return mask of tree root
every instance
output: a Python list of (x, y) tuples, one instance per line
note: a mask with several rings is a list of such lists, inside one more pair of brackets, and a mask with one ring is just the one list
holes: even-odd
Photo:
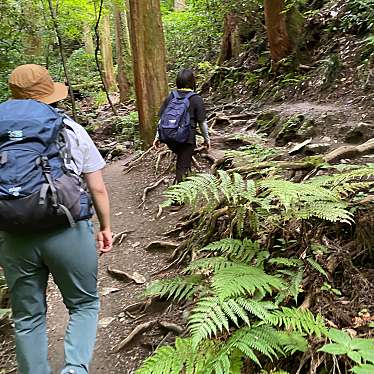
[(152, 152), (155, 148), (154, 146), (153, 146), (143, 153), (138, 157), (132, 160), (123, 170), (124, 174), (126, 174), (130, 172), (139, 162), (145, 158), (145, 156)]
[[(181, 335), (184, 331), (182, 327), (176, 324), (164, 321), (157, 320), (153, 320), (148, 322), (143, 323), (134, 328), (130, 334), (118, 344), (112, 348), (112, 353), (117, 353), (122, 350), (122, 349), (133, 341), (138, 335), (143, 333), (148, 330), (156, 326), (156, 325), (161, 328), (168, 331), (167, 336), (171, 332), (177, 335)], [(163, 341), (166, 339), (164, 337)], [(163, 342), (161, 341), (159, 345)]]
[(176, 249), (179, 245), (180, 244), (175, 242), (161, 241), (152, 241), (145, 249), (146, 251), (163, 250), (167, 250)]
[(144, 332), (152, 328), (157, 324), (157, 320), (153, 320), (139, 325), (124, 339), (117, 345), (111, 349), (113, 353), (117, 353), (122, 350), (125, 346), (132, 342), (135, 337)]
[(129, 282), (133, 281), (137, 284), (142, 284), (146, 283), (146, 280), (144, 276), (136, 272), (135, 271), (132, 275), (124, 271), (115, 269), (108, 267), (107, 270), (110, 275), (119, 279)]
[(170, 155), (172, 152), (169, 150), (165, 150), (161, 152), (160, 152), (157, 157), (155, 168), (155, 173), (158, 174), (159, 169), (161, 161), (163, 157), (163, 156), (168, 155)]
[(374, 153), (374, 137), (366, 142), (360, 145), (356, 146), (343, 146), (336, 149), (327, 154), (323, 157), (326, 162), (333, 163), (337, 162), (345, 158), (355, 158), (360, 157), (364, 155)]
[(123, 231), (114, 235), (112, 241), (113, 241), (113, 245), (118, 244), (120, 245), (130, 232), (131, 233), (135, 231), (136, 230), (125, 230), (127, 231)]
[(156, 188), (163, 182), (167, 179), (167, 177), (163, 177), (151, 185), (145, 188), (143, 192), (142, 201), (139, 205), (138, 208), (145, 204), (146, 198), (148, 193)]

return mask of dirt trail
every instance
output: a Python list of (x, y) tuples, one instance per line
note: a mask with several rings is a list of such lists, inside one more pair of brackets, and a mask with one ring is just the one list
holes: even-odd
[[(113, 232), (118, 233), (124, 231), (132, 231), (123, 241), (121, 245), (116, 245), (111, 253), (101, 257), (99, 261), (99, 291), (101, 295), (101, 305), (100, 322), (113, 318), (112, 322), (106, 327), (99, 327), (95, 354), (90, 373), (110, 374), (115, 373), (128, 374), (133, 373), (143, 358), (152, 350), (139, 344), (131, 345), (120, 353), (116, 354), (111, 353), (111, 348), (128, 335), (136, 325), (152, 318), (148, 315), (136, 322), (120, 313), (127, 306), (142, 299), (143, 285), (128, 284), (114, 279), (106, 272), (108, 266), (131, 273), (135, 271), (145, 276), (148, 282), (151, 277), (151, 273), (165, 266), (168, 254), (157, 252), (148, 253), (143, 249), (149, 242), (161, 237), (162, 232), (173, 226), (177, 219), (175, 214), (156, 220), (155, 216), (157, 212), (158, 202), (162, 200), (161, 194), (162, 188), (150, 193), (151, 199), (147, 201), (144, 209), (138, 208), (144, 188), (157, 179), (153, 175), (152, 166), (143, 164), (125, 176), (122, 171), (123, 167), (120, 160), (108, 166), (105, 171), (105, 178), (111, 198), (113, 217)], [(63, 336), (67, 318), (64, 306), (55, 287), (51, 286), (49, 294), (49, 326), (51, 361), (53, 369), (57, 374), (63, 360)], [(118, 288), (119, 291), (102, 296), (108, 288)]]

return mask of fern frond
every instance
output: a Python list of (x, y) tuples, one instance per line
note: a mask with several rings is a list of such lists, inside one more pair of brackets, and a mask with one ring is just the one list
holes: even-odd
[(291, 354), (293, 354), (298, 351), (302, 352), (306, 352), (308, 348), (308, 342), (306, 338), (304, 336), (297, 332), (281, 332), (279, 331), (276, 333), (280, 344), (285, 352)]
[(184, 271), (188, 273), (194, 273), (198, 272), (209, 273), (213, 273), (218, 271), (235, 265), (237, 263), (230, 261), (224, 257), (210, 257), (208, 258), (204, 258), (196, 260), (191, 262)]
[(260, 250), (260, 247), (258, 242), (248, 239), (240, 240), (228, 238), (215, 242), (211, 243), (207, 246), (201, 249), (201, 251), (217, 252), (237, 261), (248, 263), (253, 259)]
[(250, 323), (246, 312), (244, 308), (238, 304), (235, 300), (231, 299), (223, 301), (217, 297), (211, 296), (213, 297), (205, 297), (201, 298), (192, 311), (188, 321), (194, 347), (195, 347), (203, 340), (209, 337), (209, 338), (216, 335), (224, 330), (229, 331), (229, 320), (235, 323), (235, 325), (239, 326), (238, 318), (239, 318), (249, 325)]
[(288, 267), (299, 267), (303, 265), (303, 261), (299, 260), (301, 259), (294, 258), (290, 258), (276, 257), (271, 259), (267, 262), (270, 264), (281, 265)]
[[(166, 346), (158, 349), (152, 356), (145, 360), (142, 366), (137, 370), (136, 370), (135, 374), (180, 374), (183, 368), (184, 364), (184, 356), (180, 354), (178, 350), (170, 346)], [(191, 350), (191, 355), (194, 352)]]
[(265, 273), (262, 269), (242, 264), (237, 264), (237, 265), (221, 270), (215, 274), (212, 280), (212, 287), (220, 298), (225, 299), (223, 298), (245, 295), (249, 294), (252, 295), (257, 291), (263, 294), (267, 293), (271, 294), (273, 289), (282, 289), (285, 285), (283, 281), (279, 278)]
[(184, 203), (194, 206), (204, 198), (207, 204), (211, 206), (214, 202), (218, 202), (220, 198), (217, 179), (212, 174), (200, 174), (198, 175), (189, 177), (184, 181), (170, 187), (166, 190), (164, 194), (167, 199), (161, 205), (162, 207), (166, 207), (176, 202), (180, 204)]
[(300, 207), (300, 209), (297, 209), (292, 212), (292, 215), (296, 218), (302, 219), (306, 220), (312, 217), (316, 217), (327, 221), (334, 222), (338, 222), (353, 223), (353, 214), (347, 210), (347, 204), (343, 202), (316, 201), (304, 207)]
[(269, 319), (266, 320), (266, 322), (272, 325), (280, 327), (284, 326), (284, 328), (288, 330), (291, 329), (299, 332), (300, 333), (314, 334), (319, 337), (323, 334), (326, 334), (327, 332), (323, 319), (319, 314), (315, 316), (308, 310), (304, 310), (293, 308), (282, 307), (282, 310), (274, 311)]
[(201, 276), (197, 275), (192, 275), (190, 276), (181, 277), (179, 276), (174, 278), (161, 280), (153, 282), (146, 290), (145, 293), (148, 296), (158, 296), (162, 297), (167, 296), (167, 300), (171, 298), (180, 301), (183, 299), (189, 299), (193, 296), (201, 282)]
[(306, 201), (310, 202), (315, 201), (324, 201), (339, 202), (339, 195), (335, 192), (329, 190), (321, 186), (302, 183), (295, 183), (287, 180), (271, 179), (266, 179), (258, 183), (260, 187), (265, 190), (265, 193), (276, 199), (285, 207), (286, 211), (292, 207)]
[(256, 327), (245, 327), (238, 330), (229, 338), (226, 344), (228, 350), (229, 349), (236, 348), (245, 354), (249, 358), (261, 366), (261, 365), (254, 351), (257, 351), (266, 356), (272, 360), (278, 357), (278, 355), (283, 353), (281, 346), (280, 346), (276, 331), (272, 328), (267, 326), (260, 326)]
[(328, 276), (326, 272), (318, 262), (313, 259), (309, 257), (308, 256), (307, 260), (311, 266), (321, 274), (327, 278), (328, 278)]

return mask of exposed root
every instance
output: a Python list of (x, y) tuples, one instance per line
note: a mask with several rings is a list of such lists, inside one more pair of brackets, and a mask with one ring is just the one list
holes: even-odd
[(144, 332), (155, 326), (157, 324), (157, 320), (153, 320), (153, 321), (146, 322), (139, 325), (124, 339), (117, 345), (113, 347), (112, 351), (113, 353), (117, 353), (122, 350), (125, 346), (132, 342), (135, 337)]
[(114, 235), (112, 241), (113, 239), (113, 245), (118, 244), (120, 245), (127, 236), (130, 233), (136, 231), (134, 230), (125, 230), (127, 231), (123, 231)]
[(168, 331), (170, 331), (176, 334), (177, 335), (179, 335), (183, 334), (184, 330), (182, 327), (174, 323), (163, 321), (159, 321), (158, 324), (160, 327)]
[(169, 150), (165, 150), (161, 152), (160, 152), (157, 157), (155, 168), (155, 173), (158, 174), (159, 169), (161, 161), (163, 157), (163, 156), (170, 155), (172, 152)]
[(152, 152), (155, 148), (156, 147), (152, 146), (147, 151), (143, 153), (138, 157), (133, 160), (125, 167), (123, 171), (125, 175), (126, 174), (129, 173), (138, 163), (146, 157), (146, 155), (147, 155)]
[(144, 203), (145, 205), (146, 198), (148, 193), (156, 188), (163, 182), (168, 179), (166, 178), (168, 177), (163, 177), (151, 185), (145, 188), (143, 192), (142, 201), (138, 207), (139, 209)]
[(109, 274), (119, 279), (123, 280), (127, 282), (133, 281), (137, 284), (143, 284), (147, 281), (146, 280), (144, 276), (136, 272), (135, 271), (132, 275), (124, 271), (115, 269), (108, 267), (107, 270)]
[(360, 145), (356, 146), (343, 146), (336, 149), (325, 155), (324, 158), (325, 161), (330, 163), (339, 161), (345, 158), (356, 158), (364, 155), (374, 153), (374, 137), (366, 142)]
[(179, 245), (180, 244), (175, 242), (161, 241), (152, 241), (145, 249), (146, 251), (165, 250), (169, 250), (177, 248)]

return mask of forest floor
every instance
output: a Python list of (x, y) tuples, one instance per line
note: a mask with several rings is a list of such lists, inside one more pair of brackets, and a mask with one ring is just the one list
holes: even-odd
[[(113, 348), (129, 334), (137, 326), (142, 323), (155, 320), (175, 323), (183, 327), (185, 318), (182, 307), (163, 303), (154, 303), (144, 312), (125, 313), (126, 307), (144, 299), (143, 292), (149, 281), (168, 275), (176, 270), (166, 271), (159, 275), (154, 275), (168, 264), (170, 252), (148, 251), (144, 250), (150, 242), (163, 239), (163, 233), (174, 228), (179, 219), (188, 213), (185, 207), (178, 212), (165, 211), (160, 218), (156, 218), (159, 203), (163, 200), (162, 193), (172, 180), (172, 174), (167, 174), (167, 180), (148, 195), (145, 205), (139, 208), (144, 189), (161, 178), (155, 174), (155, 158), (150, 156), (146, 158), (127, 174), (123, 173), (123, 159), (112, 163), (105, 169), (105, 179), (111, 196), (114, 233), (126, 232), (121, 243), (117, 242), (112, 252), (99, 258), (99, 288), (101, 299), (100, 324), (94, 359), (91, 368), (91, 373), (110, 374), (115, 373), (132, 374), (146, 356), (154, 351), (158, 345), (173, 341), (175, 335), (156, 326), (140, 336), (118, 353), (112, 353)], [(323, 104), (307, 102), (301, 102), (268, 107), (265, 111), (275, 111), (287, 116), (303, 113), (315, 118), (317, 129), (312, 142), (328, 144), (327, 151), (344, 144), (344, 134), (359, 126), (363, 127), (362, 122), (374, 123), (373, 112), (363, 107), (355, 107), (348, 103)], [(52, 368), (57, 373), (63, 362), (63, 337), (67, 319), (67, 315), (57, 289), (51, 283), (48, 295), (48, 317), (50, 353)], [(243, 123), (233, 121), (227, 123), (216, 121), (212, 143), (212, 151), (227, 148), (227, 144), (222, 144), (222, 137), (238, 132), (245, 132), (252, 122)], [(0, 374), (4, 368), (6, 373), (14, 372), (14, 350), (12, 346), (12, 337), (9, 329), (1, 329), (0, 334)], [(210, 114), (220, 111), (222, 115), (234, 115), (245, 111), (245, 103), (230, 105), (209, 103)], [(116, 279), (108, 273), (108, 267), (133, 274), (140, 278), (139, 284)], [(206, 161), (198, 159), (199, 163), (205, 170)], [(373, 158), (366, 158), (364, 162), (373, 162)], [(288, 143), (286, 150), (290, 148)]]

